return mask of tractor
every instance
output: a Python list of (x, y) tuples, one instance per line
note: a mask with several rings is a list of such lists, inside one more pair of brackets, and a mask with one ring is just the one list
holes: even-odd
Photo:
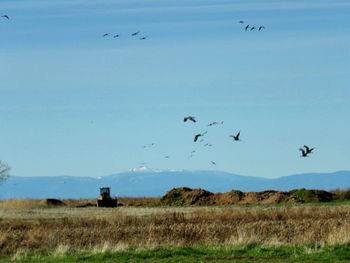
[(97, 207), (117, 207), (118, 203), (117, 199), (115, 198), (111, 198), (110, 193), (110, 187), (101, 187), (100, 190), (100, 196), (97, 200)]

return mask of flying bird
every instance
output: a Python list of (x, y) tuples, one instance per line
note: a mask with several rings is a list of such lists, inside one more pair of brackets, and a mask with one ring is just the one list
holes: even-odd
[(302, 146), (306, 149), (306, 154), (308, 154), (312, 153), (312, 151), (316, 148), (310, 148), (306, 145)]
[(150, 143), (152, 144), (141, 146), (144, 148), (150, 147), (155, 145), (155, 143)]
[(264, 26), (260, 26), (258, 29), (258, 31), (261, 31), (261, 29), (265, 29), (265, 27)]
[(210, 162), (214, 165), (215, 165), (217, 164), (213, 161)]
[(249, 24), (245, 27), (245, 31), (247, 31), (250, 25)]
[(9, 16), (7, 15), (2, 15), (1, 17), (5, 18), (9, 20), (10, 20)]
[(245, 22), (242, 20), (240, 21), (238, 22), (242, 24)]
[(299, 157), (307, 157), (308, 153), (302, 148), (299, 148), (299, 149), (302, 153), (303, 154)]
[(146, 36), (144, 37), (139, 38), (139, 40), (144, 40), (148, 37)]
[(136, 32), (131, 34), (131, 36), (135, 36), (139, 34), (140, 31), (138, 31)]
[(171, 157), (168, 156), (163, 157), (169, 159)]
[(204, 136), (207, 132), (208, 131), (205, 132), (201, 134), (196, 134), (194, 140), (194, 142), (196, 142), (200, 136)]
[(240, 137), (239, 139), (240, 135), (240, 132), (238, 132), (237, 135), (229, 135), (230, 138), (231, 136), (234, 140), (235, 141), (240, 141)]
[(106, 33), (102, 36), (105, 37), (110, 35), (110, 33)]
[(207, 126), (210, 126), (222, 124), (224, 123), (224, 121), (220, 122), (217, 122), (215, 121), (211, 123)]
[(120, 36), (121, 35), (117, 34), (112, 37), (115, 38), (116, 38)]
[(207, 143), (203, 146), (205, 147), (207, 146), (211, 147), (213, 145), (211, 144)]
[(184, 122), (187, 122), (185, 121), (190, 120), (195, 123), (196, 122), (195, 117), (191, 116), (186, 117), (184, 118)]
[(251, 27), (250, 31), (254, 30), (255, 28), (255, 26)]

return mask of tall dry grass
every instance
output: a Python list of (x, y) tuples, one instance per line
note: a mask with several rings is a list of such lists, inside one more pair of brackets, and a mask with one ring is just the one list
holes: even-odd
[[(232, 244), (237, 245), (258, 244), (267, 246), (276, 245), (283, 245), (292, 246), (310, 244), (329, 245), (350, 243), (350, 206), (323, 207), (309, 207), (287, 207), (261, 208), (257, 207), (245, 208), (236, 207), (228, 208), (198, 208), (184, 209), (140, 208), (141, 213), (137, 213), (138, 208), (99, 209), (86, 208), (74, 209), (81, 211), (88, 211), (89, 217), (70, 216), (68, 212), (62, 217), (55, 219), (42, 216), (28, 220), (21, 220), (3, 219), (0, 223), (0, 254), (15, 255), (19, 253), (54, 251), (58, 253), (72, 249), (88, 248), (98, 251), (113, 251), (132, 246), (146, 247), (159, 245), (166, 246), (177, 246), (209, 244)], [(64, 213), (64, 209), (58, 210), (57, 214)]]

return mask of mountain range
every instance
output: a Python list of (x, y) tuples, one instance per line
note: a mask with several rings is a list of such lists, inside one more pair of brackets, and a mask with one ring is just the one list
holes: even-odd
[(233, 189), (248, 192), (255, 191), (272, 190), (287, 191), (300, 188), (329, 190), (350, 188), (350, 171), (339, 171), (331, 173), (308, 173), (293, 175), (272, 179), (257, 177), (243, 176), (225, 172), (215, 171), (175, 171), (167, 170), (163, 171), (149, 170), (145, 168), (135, 169), (127, 172), (95, 178), (91, 177), (61, 176), (23, 177), (16, 176), (12, 176), (0, 185), (0, 200), (16, 198), (21, 199), (41, 199), (45, 198), (72, 199), (97, 198), (99, 195), (99, 187), (111, 186), (111, 192), (112, 196), (125, 197), (160, 197), (173, 188), (180, 187), (201, 188), (215, 193), (220, 192), (227, 192)]

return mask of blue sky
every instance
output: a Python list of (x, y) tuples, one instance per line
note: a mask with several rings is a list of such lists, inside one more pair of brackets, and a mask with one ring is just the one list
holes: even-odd
[[(0, 13), (9, 15), (11, 20), (0, 19), (0, 97), (0, 158), (12, 166), (12, 174), (20, 176), (51, 176), (55, 175), (98, 176), (127, 171), (145, 162), (147, 167), (154, 169), (218, 170), (251, 176), (276, 177), (305, 172), (328, 172), (338, 170), (349, 170), (350, 142), (350, 88), (350, 21), (348, 17), (350, 6), (349, 1), (291, 1), (161, 0), (95, 1), (69, 0), (33, 1), (12, 0), (1, 2)], [(300, 158), (298, 148), (305, 144), (316, 147), (315, 153), (308, 158)], [(255, 26), (264, 25), (266, 30), (245, 32), (239, 20)], [(194, 134), (207, 131), (202, 144), (193, 142)], [(228, 136), (241, 131), (242, 142), (232, 142)], [(194, 115), (198, 123), (183, 123), (183, 116)], [(129, 35), (137, 31), (148, 38), (143, 41)], [(225, 121), (222, 126), (206, 127), (211, 121)], [(106, 32), (121, 35), (116, 39), (101, 37)], [(145, 149), (141, 146), (152, 143), (156, 145)], [(189, 159), (191, 150), (196, 150), (196, 154)], [(203, 147), (204, 143), (211, 143), (213, 147)]]

